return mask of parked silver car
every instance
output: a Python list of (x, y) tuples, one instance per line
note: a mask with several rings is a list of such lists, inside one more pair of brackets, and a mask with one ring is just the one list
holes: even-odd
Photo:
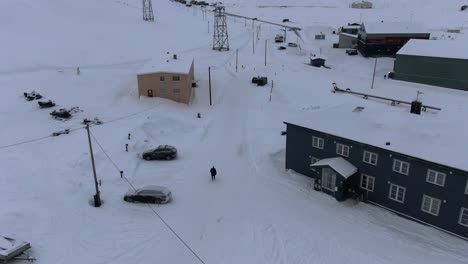
[(168, 203), (171, 199), (172, 194), (170, 190), (165, 187), (152, 185), (148, 185), (150, 186), (145, 186), (135, 191), (130, 191), (125, 194), (123, 200), (129, 202), (152, 203), (162, 204), (163, 203)]

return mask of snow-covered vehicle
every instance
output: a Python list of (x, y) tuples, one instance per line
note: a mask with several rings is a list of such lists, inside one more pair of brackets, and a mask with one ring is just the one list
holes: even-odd
[(125, 194), (123, 200), (129, 202), (151, 203), (155, 203), (160, 204), (169, 202), (171, 198), (171, 191), (165, 187), (152, 185), (149, 185), (136, 190), (137, 191), (130, 191)]
[(41, 96), (40, 94), (35, 92), (36, 91), (33, 91), (29, 93), (25, 92), (23, 94), (27, 101), (31, 101), (36, 99), (40, 99), (42, 98), (42, 94)]
[(57, 131), (52, 133), (52, 136), (58, 136), (64, 134), (68, 134), (70, 133), (70, 129), (63, 129), (65, 130)]
[(38, 101), (38, 104), (40, 108), (47, 108), (54, 107), (56, 105), (55, 102), (54, 102), (50, 100), (46, 101)]
[(155, 149), (149, 150), (145, 152), (141, 155), (144, 160), (171, 160), (176, 158), (177, 156), (177, 150), (174, 146), (168, 145), (160, 145)]
[(56, 119), (68, 119), (72, 116), (70, 112), (71, 111), (69, 111), (65, 109), (59, 109), (58, 111), (56, 110), (53, 111), (49, 114), (51, 115)]
[(276, 43), (280, 43), (284, 42), (284, 36), (279, 34), (278, 33), (275, 37), (275, 41)]

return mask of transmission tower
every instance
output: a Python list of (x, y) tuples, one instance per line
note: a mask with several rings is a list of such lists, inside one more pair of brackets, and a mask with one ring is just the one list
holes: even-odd
[(215, 8), (214, 13), (214, 22), (213, 45), (213, 50), (224, 51), (228, 51), (229, 49), (229, 44), (227, 27), (227, 23), (225, 11), (225, 7), (219, 6)]
[(154, 15), (153, 13), (151, 0), (143, 0), (143, 20), (146, 21), (154, 21)]

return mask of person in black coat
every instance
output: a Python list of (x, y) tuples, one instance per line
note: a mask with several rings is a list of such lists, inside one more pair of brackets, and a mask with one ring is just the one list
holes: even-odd
[(210, 169), (211, 177), (212, 181), (216, 180), (215, 179), (215, 175), (216, 177), (217, 172), (214, 166)]

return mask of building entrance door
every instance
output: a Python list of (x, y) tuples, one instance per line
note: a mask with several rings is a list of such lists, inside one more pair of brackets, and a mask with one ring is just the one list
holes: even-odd
[(322, 168), (322, 188), (326, 189), (330, 191), (335, 192), (336, 180), (336, 174), (332, 169), (328, 168)]
[(153, 91), (154, 90), (150, 89), (146, 91), (148, 92), (147, 93), (148, 97), (153, 97)]

